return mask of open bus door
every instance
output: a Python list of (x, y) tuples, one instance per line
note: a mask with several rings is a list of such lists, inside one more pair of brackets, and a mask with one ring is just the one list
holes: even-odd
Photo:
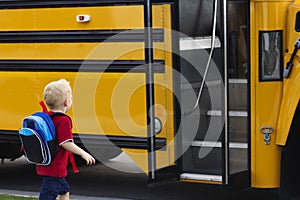
[[(172, 137), (171, 141), (163, 147), (173, 155), (169, 155), (169, 161), (168, 165), (158, 169), (156, 164), (157, 160), (156, 153), (156, 139), (155, 141), (156, 130), (160, 125), (158, 121), (156, 121), (155, 115), (155, 111), (154, 104), (155, 106), (154, 90), (155, 86), (153, 66), (154, 54), (153, 47), (152, 26), (153, 28), (152, 19), (152, 0), (144, 0), (144, 15), (145, 37), (145, 44), (144, 46), (146, 70), (145, 69), (146, 81), (146, 95), (147, 117), (147, 121), (148, 153), (148, 171), (149, 183), (152, 184), (172, 179), (177, 179), (179, 171), (179, 166), (177, 162), (176, 155), (176, 141), (177, 143), (176, 136), (177, 128), (174, 127), (174, 135), (170, 136)], [(174, 73), (172, 73), (173, 79), (177, 77)], [(173, 33), (172, 37), (177, 37)], [(176, 105), (173, 106), (176, 107)]]

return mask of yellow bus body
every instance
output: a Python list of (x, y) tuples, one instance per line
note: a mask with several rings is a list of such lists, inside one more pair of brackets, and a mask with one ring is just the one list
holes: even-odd
[[(258, 72), (259, 60), (258, 58), (259, 54), (259, 43), (258, 39), (259, 31), (280, 30), (284, 30), (286, 26), (286, 12), (289, 5), (292, 1), (260, 1), (252, 0), (250, 6), (250, 10), (251, 22), (250, 26), (251, 34), (250, 38), (251, 44), (251, 101), (251, 166), (252, 178), (251, 183), (253, 187), (271, 188), (279, 186), (280, 152), (280, 147), (277, 146), (273, 138), (276, 138), (277, 132), (276, 127), (272, 134), (270, 145), (265, 145), (263, 137), (265, 136), (260, 132), (260, 128), (263, 126), (277, 127), (282, 95), (282, 91), (283, 83), (279, 81), (273, 82), (259, 82), (259, 70)], [(287, 48), (284, 40), (283, 49)]]
[[(146, 104), (145, 73), (127, 72), (129, 73), (107, 72), (60, 72), (54, 71), (41, 72), (27, 71), (0, 71), (0, 90), (3, 95), (0, 100), (1, 113), (7, 120), (0, 120), (0, 127), (4, 130), (18, 130), (22, 125), (22, 119), (35, 111), (41, 110), (38, 102), (43, 99), (43, 88), (49, 82), (63, 78), (69, 80), (73, 89), (73, 107), (77, 110), (74, 116), (72, 108), (68, 114), (73, 118), (73, 133), (98, 135), (147, 138), (146, 113)], [(132, 6), (108, 6), (88, 7), (54, 8), (13, 9), (1, 10), (0, 17), (7, 20), (0, 20), (1, 31), (45, 31), (116, 30), (144, 29), (143, 5)], [(33, 42), (25, 43), (0, 43), (0, 59), (11, 60), (124, 60), (132, 61), (144, 59), (144, 42), (82, 42), (47, 42), (37, 43)], [(163, 123), (163, 129), (156, 137), (166, 138), (166, 144), (172, 143), (174, 129), (173, 118), (172, 67), (171, 47), (171, 29), (170, 5), (155, 5), (153, 9), (153, 28), (164, 29), (163, 41), (154, 42), (154, 59), (163, 61), (164, 65), (171, 66), (159, 73), (155, 73), (155, 111)], [(147, 150), (130, 150), (122, 149), (127, 152), (142, 169), (147, 173), (148, 169), (147, 158)], [(157, 155), (157, 168), (170, 165), (174, 161), (173, 148), (170, 144), (167, 150), (162, 150)], [(92, 17), (89, 23), (80, 23), (76, 22), (76, 15), (87, 14)], [(93, 107), (93, 113), (89, 113), (89, 107)], [(80, 69), (84, 69), (84, 63)]]

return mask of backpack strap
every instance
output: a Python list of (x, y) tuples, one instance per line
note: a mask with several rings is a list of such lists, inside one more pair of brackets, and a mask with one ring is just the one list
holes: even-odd
[[(68, 158), (70, 162), (74, 173), (78, 173), (79, 171), (77, 166), (75, 160), (74, 156), (72, 152), (68, 151)], [(69, 119), (71, 123), (71, 128), (72, 126), (72, 122), (71, 118), (67, 115), (63, 113), (59, 112), (55, 112), (48, 115), (52, 118), (56, 116), (67, 116)]]
[(77, 167), (74, 156), (72, 152), (69, 152), (69, 159), (74, 173), (79, 173), (78, 167)]
[(44, 101), (40, 101), (39, 103), (41, 106), (43, 110), (43, 112), (47, 113), (48, 115), (49, 112)]
[(51, 117), (51, 118), (57, 116), (64, 116), (68, 117), (71, 123), (71, 129), (73, 126), (72, 125), (72, 121), (70, 117), (71, 116), (66, 115), (65, 113), (59, 112), (54, 112), (48, 115)]
[(50, 131), (53, 138), (57, 137), (56, 136), (55, 131), (55, 127), (48, 114), (47, 114), (43, 112), (37, 112), (31, 115), (36, 116), (43, 118), (46, 123)]

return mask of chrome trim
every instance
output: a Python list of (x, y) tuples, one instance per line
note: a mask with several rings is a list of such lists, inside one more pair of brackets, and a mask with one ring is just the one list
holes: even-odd
[(145, 76), (146, 80), (146, 90), (147, 118), (147, 123), (149, 124), (147, 128), (148, 144), (148, 161), (149, 177), (152, 181), (155, 179), (156, 163), (155, 140), (155, 126), (154, 121), (155, 117), (154, 102), (154, 82), (153, 59), (153, 54), (154, 52), (153, 47), (153, 43), (152, 24), (153, 26), (152, 19), (152, 0), (144, 0), (144, 26), (145, 34), (144, 33), (145, 39), (144, 44), (145, 62), (146, 66), (147, 64)]
[(227, 61), (228, 61), (227, 58), (228, 54), (227, 53), (227, 0), (223, 0), (223, 18), (224, 38), (223, 37), (224, 44), (224, 49), (223, 47), (224, 54), (224, 83), (224, 95), (225, 101), (224, 112), (226, 113), (224, 119), (224, 123), (225, 130), (224, 141), (225, 147), (224, 151), (225, 167), (225, 177), (224, 183), (227, 184), (229, 183), (229, 123), (229, 117), (227, 113), (228, 113), (228, 75), (227, 66), (228, 68)]

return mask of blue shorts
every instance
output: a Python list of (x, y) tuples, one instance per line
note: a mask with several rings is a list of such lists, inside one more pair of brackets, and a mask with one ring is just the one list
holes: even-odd
[(44, 176), (42, 178), (42, 184), (40, 193), (39, 198), (41, 200), (54, 200), (56, 199), (58, 195), (62, 195), (67, 193), (70, 192), (70, 187), (68, 183), (65, 178), (48, 177)]

